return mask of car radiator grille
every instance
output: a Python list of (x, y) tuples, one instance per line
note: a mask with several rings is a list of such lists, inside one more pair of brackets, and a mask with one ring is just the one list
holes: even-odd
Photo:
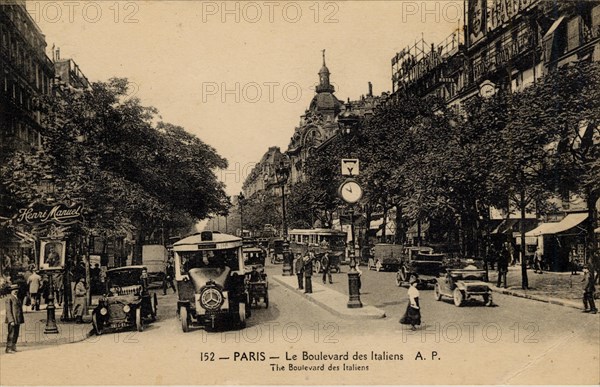
[(119, 296), (140, 294), (142, 289), (142, 285), (130, 285), (132, 286), (127, 286), (119, 288), (118, 293)]
[(109, 311), (111, 319), (124, 319), (126, 318), (126, 314), (123, 310), (123, 305), (121, 304), (113, 304), (109, 306)]

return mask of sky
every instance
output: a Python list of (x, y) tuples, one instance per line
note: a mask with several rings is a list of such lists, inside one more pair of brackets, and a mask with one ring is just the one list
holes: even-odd
[(229, 163), (228, 170), (218, 172), (219, 178), (225, 182), (227, 195), (235, 195), (240, 192), (244, 179), (270, 146), (278, 146), (285, 150), (300, 118), (312, 99), (322, 61), (322, 50), (326, 49), (326, 59), (338, 100), (357, 99), (368, 91), (368, 82), (372, 81), (374, 94), (391, 90), (391, 58), (399, 51), (423, 37), (426, 42), (438, 44), (462, 24), (464, 1), (256, 1), (88, 1), (28, 1), (27, 9), (46, 37), (49, 58), (52, 45), (59, 48), (61, 58), (73, 58), (90, 81), (103, 81), (113, 77), (127, 77), (132, 83), (131, 95), (141, 99), (142, 104), (156, 107), (164, 121), (181, 126), (215, 148)]

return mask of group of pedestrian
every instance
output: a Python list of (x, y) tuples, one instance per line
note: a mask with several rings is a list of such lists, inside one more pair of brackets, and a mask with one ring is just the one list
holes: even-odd
[(308, 252), (303, 257), (298, 253), (295, 259), (294, 268), (298, 281), (298, 290), (304, 290), (304, 293), (312, 293), (312, 280), (313, 266), (315, 262), (319, 262), (322, 273), (322, 280), (324, 285), (325, 283), (333, 284), (331, 269), (331, 261), (328, 253), (326, 251), (318, 261), (314, 252)]

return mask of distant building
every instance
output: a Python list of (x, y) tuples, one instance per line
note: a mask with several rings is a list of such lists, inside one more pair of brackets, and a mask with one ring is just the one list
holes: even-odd
[(77, 64), (73, 59), (60, 59), (60, 51), (57, 49), (55, 53), (55, 58), (54, 62), (55, 70), (55, 80), (58, 85), (62, 85), (79, 89), (87, 89), (91, 87), (90, 83)]
[(47, 46), (44, 35), (26, 10), (25, 1), (14, 1), (9, 3), (0, 5), (0, 135), (0, 158), (5, 157), (13, 150), (31, 150), (41, 146), (41, 137), (40, 133), (42, 116), (38, 108), (38, 97), (51, 94), (55, 68), (45, 52)]

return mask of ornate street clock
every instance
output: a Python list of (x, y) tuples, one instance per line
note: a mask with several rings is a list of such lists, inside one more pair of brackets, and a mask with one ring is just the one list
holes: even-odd
[(349, 204), (353, 204), (357, 202), (362, 198), (363, 194), (363, 190), (360, 184), (354, 179), (346, 179), (340, 186), (338, 190), (339, 195), (345, 202)]

